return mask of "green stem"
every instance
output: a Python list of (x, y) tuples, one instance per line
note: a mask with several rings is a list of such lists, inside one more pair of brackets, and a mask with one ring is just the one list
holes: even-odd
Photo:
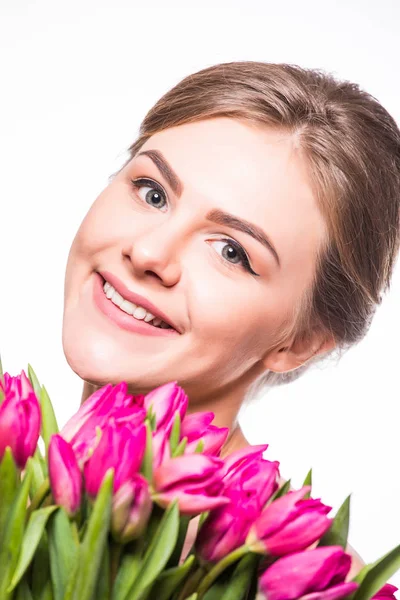
[(46, 478), (41, 484), (32, 500), (27, 509), (27, 517), (35, 510), (39, 507), (49, 492), (50, 490), (50, 485), (49, 478)]
[(198, 600), (202, 600), (201, 599), (205, 593), (224, 570), (234, 563), (247, 554), (251, 551), (248, 545), (243, 545), (230, 553), (215, 565), (204, 578), (197, 591), (198, 595)]
[(110, 569), (110, 588), (113, 589), (114, 583), (118, 573), (120, 562), (123, 547), (120, 543), (113, 542), (111, 545)]
[(195, 591), (198, 584), (203, 578), (206, 571), (205, 567), (203, 566), (197, 569), (187, 580), (184, 585), (178, 597), (178, 600), (184, 600), (191, 595), (191, 593)]

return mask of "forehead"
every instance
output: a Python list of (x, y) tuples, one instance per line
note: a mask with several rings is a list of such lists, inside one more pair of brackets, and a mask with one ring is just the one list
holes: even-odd
[[(299, 259), (313, 256), (325, 233), (325, 225), (316, 203), (306, 166), (293, 136), (284, 131), (261, 127), (235, 119), (221, 117), (173, 127), (155, 134), (140, 149), (159, 149), (183, 183), (183, 195), (201, 202), (205, 211), (214, 208), (220, 208), (261, 226), (271, 238), (283, 262), (295, 266)], [(151, 161), (143, 157), (138, 160)], [(293, 252), (298, 260), (293, 260)]]

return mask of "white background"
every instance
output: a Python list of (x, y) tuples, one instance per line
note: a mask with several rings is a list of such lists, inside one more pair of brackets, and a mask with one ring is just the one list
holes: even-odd
[[(61, 424), (79, 407), (82, 383), (65, 362), (61, 342), (64, 272), (69, 246), (82, 218), (115, 169), (123, 163), (125, 149), (135, 139), (141, 119), (157, 99), (187, 74), (216, 63), (234, 60), (258, 60), (295, 63), (308, 67), (319, 67), (360, 84), (379, 99), (399, 123), (400, 117), (399, 50), (400, 6), (399, 0), (361, 1), (235, 1), (169, 2), (74, 0), (67, 2), (1, 0), (0, 9), (0, 223), (1, 289), (0, 304), (0, 349), (5, 369), (15, 375), (30, 362), (53, 398)], [(367, 338), (335, 365), (313, 371), (291, 385), (271, 391), (244, 412), (241, 423), (251, 443), (270, 442), (266, 457), (281, 460), (281, 474), (299, 486), (311, 465), (314, 469), (314, 493), (336, 509), (348, 493), (352, 492), (352, 523), (349, 541), (366, 561), (373, 561), (400, 542), (400, 502), (398, 402), (400, 274), (398, 266), (391, 291), (380, 308)], [(391, 581), (400, 587), (399, 573)]]

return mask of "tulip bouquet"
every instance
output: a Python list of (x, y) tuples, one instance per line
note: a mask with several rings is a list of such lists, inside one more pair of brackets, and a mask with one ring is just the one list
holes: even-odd
[(352, 559), (346, 551), (349, 516), (349, 498), (331, 519), (327, 516), (331, 508), (311, 496), (311, 471), (300, 489), (291, 490), (289, 481), (279, 486), (279, 463), (262, 458), (267, 446), (249, 446), (221, 459), (220, 454), (229, 430), (212, 425), (213, 413), (188, 413), (188, 397), (175, 382), (162, 385), (146, 395), (128, 395), (126, 382), (105, 385), (93, 394), (59, 432), (50, 398), (31, 367), (14, 377), (0, 371), (0, 600), (252, 600), (260, 593), (269, 600), (393, 599), (396, 587), (386, 582), (400, 566), (400, 546), (366, 567), (351, 581), (347, 579)]

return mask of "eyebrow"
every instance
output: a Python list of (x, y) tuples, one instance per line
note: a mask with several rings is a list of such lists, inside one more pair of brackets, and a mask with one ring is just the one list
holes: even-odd
[[(250, 222), (219, 209), (213, 209), (206, 214), (206, 219), (212, 222), (229, 227), (249, 235), (268, 249), (272, 254), (279, 267), (281, 266), (279, 256), (271, 241), (262, 228)], [(137, 156), (144, 155), (148, 156), (154, 163), (169, 184), (171, 188), (177, 196), (181, 196), (184, 188), (182, 182), (166, 160), (162, 153), (158, 150), (146, 150), (137, 154)]]

